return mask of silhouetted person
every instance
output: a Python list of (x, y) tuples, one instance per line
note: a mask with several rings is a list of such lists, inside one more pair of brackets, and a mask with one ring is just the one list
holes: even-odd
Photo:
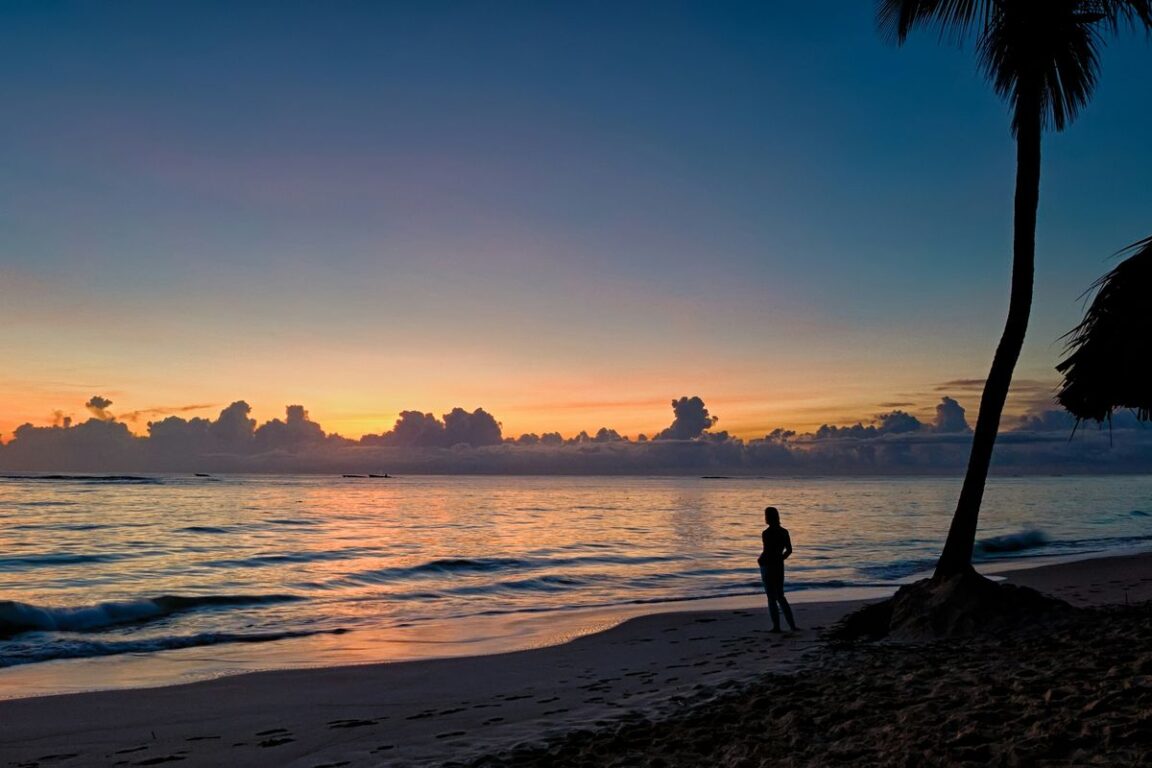
[(789, 532), (781, 526), (778, 509), (768, 506), (764, 512), (767, 526), (762, 533), (763, 550), (758, 559), (760, 572), (768, 601), (769, 611), (773, 626), (771, 632), (780, 632), (780, 615), (781, 609), (791, 630), (797, 629), (790, 607), (784, 595), (784, 560), (791, 555), (793, 550)]

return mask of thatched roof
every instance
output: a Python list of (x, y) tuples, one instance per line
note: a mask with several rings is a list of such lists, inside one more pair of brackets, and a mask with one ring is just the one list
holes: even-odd
[(1131, 408), (1142, 421), (1152, 419), (1152, 236), (1125, 249), (1133, 254), (1092, 286), (1096, 294), (1081, 323), (1067, 335), (1066, 357), (1056, 368), (1065, 376), (1056, 398), (1060, 404), (1079, 419), (1090, 419), (1100, 422), (1110, 419), (1113, 411), (1119, 408)]

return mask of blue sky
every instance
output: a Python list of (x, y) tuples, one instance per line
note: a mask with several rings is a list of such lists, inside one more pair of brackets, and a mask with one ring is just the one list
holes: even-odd
[[(687, 3), (13, 2), (0, 9), (0, 227), (0, 286), (2, 434), (23, 421), (44, 423), (100, 392), (126, 411), (250, 400), (259, 414), (277, 415), (288, 402), (304, 402), (319, 422), (351, 436), (388, 427), (398, 410), (485, 406), (512, 432), (614, 428), (633, 433), (662, 424), (671, 397), (698, 394), (738, 434), (870, 417), (892, 401), (929, 414), (943, 382), (984, 376), (1007, 300), (1014, 156), (1005, 108), (982, 80), (971, 52), (922, 35), (897, 49), (875, 33), (871, 4)], [(1018, 378), (1053, 382), (1060, 337), (1080, 316), (1079, 294), (1109, 266), (1112, 251), (1152, 231), (1146, 189), (1152, 174), (1152, 84), (1147, 41), (1129, 32), (1105, 50), (1100, 88), (1084, 115), (1065, 134), (1046, 137), (1034, 316)]]

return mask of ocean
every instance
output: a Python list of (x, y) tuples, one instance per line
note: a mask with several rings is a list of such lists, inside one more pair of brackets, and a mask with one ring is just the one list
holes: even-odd
[[(161, 684), (255, 669), (381, 661), (507, 650), (561, 640), (642, 612), (712, 604), (717, 598), (756, 600), (760, 589), (756, 563), (764, 505), (777, 505), (796, 548), (786, 576), (793, 599), (850, 597), (891, 588), (930, 571), (944, 538), (959, 488), (958, 478), (440, 477), (8, 475), (0, 478), (0, 698), (87, 688)], [(976, 559), (986, 563), (1147, 547), (1152, 541), (1152, 476), (992, 478), (985, 499)]]

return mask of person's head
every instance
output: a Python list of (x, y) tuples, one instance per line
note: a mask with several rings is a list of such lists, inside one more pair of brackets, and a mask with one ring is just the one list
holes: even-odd
[(765, 522), (770, 526), (776, 526), (780, 525), (780, 517), (778, 509), (772, 506), (767, 506), (764, 511)]

